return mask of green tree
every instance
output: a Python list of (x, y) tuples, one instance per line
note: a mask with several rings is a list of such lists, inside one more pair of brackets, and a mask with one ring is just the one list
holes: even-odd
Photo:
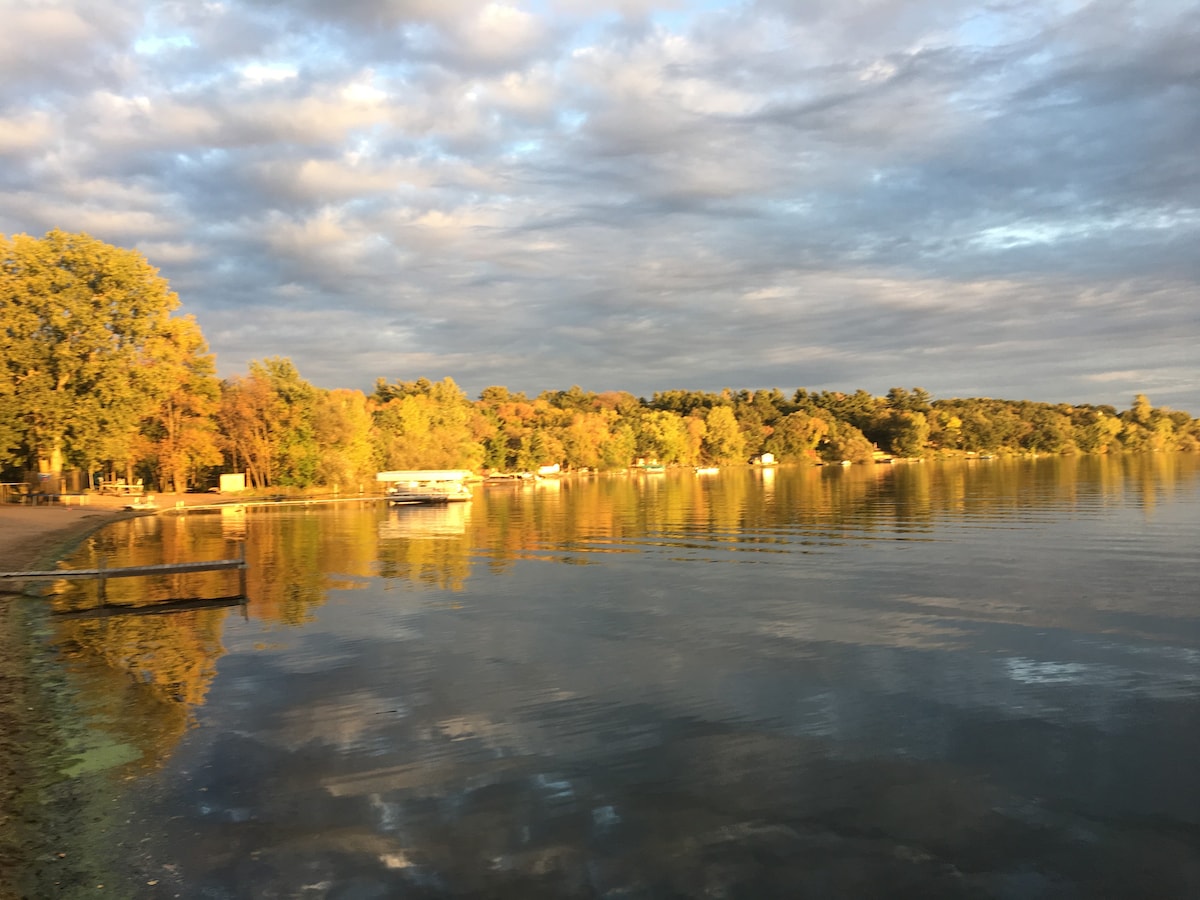
[(803, 411), (795, 411), (781, 420), (764, 444), (764, 450), (771, 453), (781, 462), (796, 462), (814, 459), (814, 451), (818, 444), (828, 433), (830, 427), (829, 422), (817, 415), (811, 415)]
[(137, 252), (108, 245), (89, 236), (53, 230), (40, 239), (24, 235), (0, 239), (0, 395), (9, 422), (0, 453), (26, 458), (47, 474), (58, 476), (67, 462), (92, 470), (103, 454), (128, 457), (141, 422), (156, 402), (154, 341), (167, 333), (178, 299), (164, 278)]
[(898, 456), (909, 458), (921, 456), (929, 437), (930, 428), (925, 413), (893, 408), (881, 413), (876, 422), (873, 432), (877, 439), (883, 443), (889, 451)]
[(260, 362), (251, 362), (251, 372), (267, 377), (275, 396), (273, 427), (274, 431), (276, 460), (275, 465), (277, 484), (298, 487), (308, 487), (317, 483), (317, 472), (321, 457), (321, 450), (316, 439), (315, 416), (317, 404), (324, 392), (303, 379), (290, 359), (283, 357), (273, 357)]
[(714, 406), (708, 410), (704, 417), (705, 430), (703, 436), (702, 453), (711, 461), (719, 464), (744, 463), (746, 459), (746, 444), (737, 419), (732, 409), (726, 406)]
[(619, 420), (610, 428), (610, 437), (601, 444), (602, 463), (605, 468), (618, 469), (628, 466), (636, 455), (637, 437), (634, 428), (628, 421)]
[(823, 391), (818, 395), (810, 395), (806, 400), (817, 408), (829, 414), (826, 418), (830, 421), (847, 423), (869, 437), (880, 409), (880, 402), (865, 390), (859, 389), (852, 395), (836, 392)]
[(817, 447), (821, 459), (826, 462), (839, 462), (845, 460), (858, 463), (872, 462), (874, 447), (858, 428), (845, 422), (833, 418), (831, 414), (823, 411), (818, 415), (827, 422), (828, 427)]
[(516, 468), (521, 471), (535, 471), (542, 467), (561, 463), (564, 455), (564, 448), (555, 436), (549, 432), (534, 428), (521, 439), (516, 459)]
[(1089, 408), (1085, 410), (1076, 411), (1072, 432), (1074, 444), (1084, 453), (1107, 453), (1114, 444), (1122, 428), (1122, 421), (1115, 416), (1107, 415), (1102, 410)]
[(584, 391), (577, 385), (573, 385), (569, 390), (561, 391), (547, 392), (540, 396), (556, 408), (571, 412), (587, 412), (596, 408), (596, 395)]
[(892, 409), (907, 412), (916, 412), (927, 414), (931, 408), (931, 398), (927, 391), (919, 387), (913, 388), (911, 392), (901, 387), (892, 387), (885, 398), (886, 405)]

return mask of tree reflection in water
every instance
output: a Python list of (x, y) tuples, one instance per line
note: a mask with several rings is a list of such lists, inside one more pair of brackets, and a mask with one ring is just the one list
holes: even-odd
[[(1195, 608), (1196, 462), (1150, 456), (856, 467), (803, 471), (724, 470), (714, 479), (661, 476), (562, 481), (556, 492), (483, 490), (471, 507), (437, 510), (366, 508), (248, 512), (241, 521), (161, 518), (162, 533), (111, 530), (99, 538), (113, 565), (142, 553), (219, 557), (244, 538), (250, 562), (248, 621), (221, 610), (131, 621), (105, 636), (100, 621), (63, 621), (58, 627), (67, 652), (100, 661), (86, 700), (120, 732), (154, 731), (142, 754), (164, 762), (131, 807), (134, 833), (157, 836), (143, 874), (173, 892), (220, 896), (877, 896), (881, 897), (1144, 896), (1151, 874), (1156, 896), (1185, 897), (1194, 886), (1200, 783), (1189, 756), (1200, 741)], [(190, 708), (194, 728), (173, 747), (186, 727), (170, 709)]]

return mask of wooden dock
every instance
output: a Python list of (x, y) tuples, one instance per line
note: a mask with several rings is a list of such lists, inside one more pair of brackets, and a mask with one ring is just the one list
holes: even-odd
[(232, 559), (177, 563), (167, 563), (115, 568), (61, 569), (18, 572), (0, 572), (0, 581), (6, 580), (10, 581), (40, 579), (74, 579), (97, 578), (105, 579), (125, 577), (158, 575), (236, 569), (246, 569), (246, 563), (243, 558)]
[(17, 572), (0, 572), (0, 583), (70, 579), (98, 579), (100, 583), (100, 599), (102, 607), (107, 606), (105, 585), (109, 579), (142, 576), (171, 575), (236, 569), (239, 573), (239, 595), (245, 603), (247, 566), (244, 544), (241, 549), (242, 554), (239, 558), (188, 562), (154, 564), (109, 568), (102, 565), (96, 568), (40, 570)]
[(309, 507), (323, 505), (357, 503), (371, 503), (386, 502), (388, 498), (387, 494), (377, 495), (366, 494), (345, 497), (323, 498), (278, 498), (235, 500), (212, 503), (184, 505), (181, 500), (175, 507), (162, 507), (156, 510), (161, 514), (178, 514), (227, 510), (238, 510), (289, 507)]
[(64, 619), (88, 619), (105, 618), (111, 616), (152, 616), (199, 610), (206, 610), (238, 606), (244, 609), (248, 601), (244, 594), (224, 597), (205, 598), (166, 599), (143, 605), (136, 605), (105, 603), (101, 605), (79, 609), (57, 610), (52, 613), (54, 617)]

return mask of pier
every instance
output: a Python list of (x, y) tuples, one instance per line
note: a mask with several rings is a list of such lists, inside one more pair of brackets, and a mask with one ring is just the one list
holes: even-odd
[(105, 587), (107, 580), (115, 578), (182, 574), (226, 570), (235, 570), (239, 572), (239, 590), (236, 598), (194, 599), (186, 601), (163, 601), (156, 605), (161, 609), (182, 608), (179, 603), (196, 604), (226, 604), (235, 599), (244, 604), (246, 600), (246, 578), (247, 566), (243, 544), (239, 558), (229, 559), (139, 565), (111, 568), (101, 566), (94, 568), (39, 570), (11, 572), (0, 572), (0, 587), (7, 583), (30, 581), (96, 579), (100, 581), (100, 594), (101, 608), (93, 611), (106, 610), (147, 611), (152, 607), (139, 607), (113, 606), (107, 603)]
[(291, 497), (285, 496), (226, 501), (211, 503), (185, 504), (180, 501), (173, 507), (161, 507), (156, 512), (172, 514), (258, 508), (297, 507), (309, 507), (319, 505), (387, 502), (387, 495), (364, 494), (344, 497)]
[(177, 563), (155, 564), (117, 568), (63, 569), (16, 572), (0, 572), (0, 581), (11, 581), (41, 579), (82, 579), (93, 578), (108, 579), (112, 578), (210, 571), (229, 569), (245, 570), (246, 566), (244, 558)]

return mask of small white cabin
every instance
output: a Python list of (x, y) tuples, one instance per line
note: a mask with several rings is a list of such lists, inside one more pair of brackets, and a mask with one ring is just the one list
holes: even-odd
[(246, 490), (246, 473), (234, 473), (232, 474), (219, 474), (219, 493), (234, 493)]

